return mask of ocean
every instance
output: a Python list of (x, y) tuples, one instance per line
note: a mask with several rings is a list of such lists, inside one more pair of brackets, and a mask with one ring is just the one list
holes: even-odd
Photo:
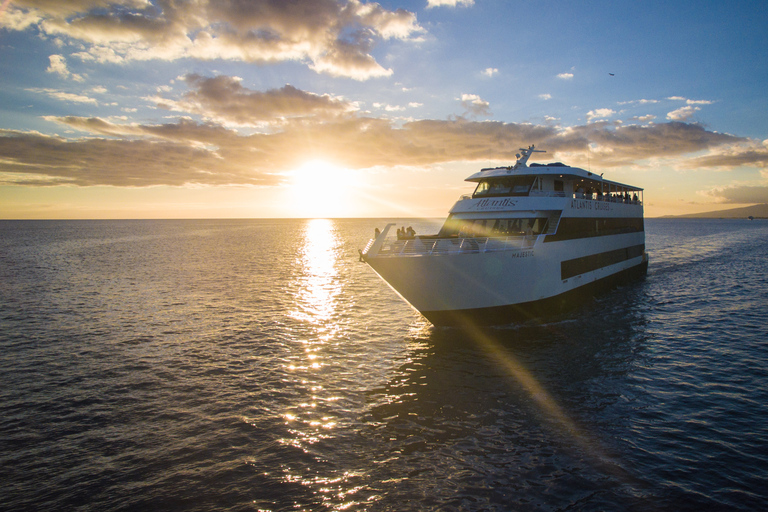
[[(167, 511), (649, 510), (759, 510), (768, 502), (768, 221), (648, 219), (645, 226), (650, 271), (643, 281), (626, 284), (560, 317), (469, 332), (431, 326), (358, 259), (358, 251), (385, 221), (379, 219), (293, 220), (0, 221), (0, 510)], [(420, 233), (435, 232), (440, 221), (413, 219), (399, 221)]]

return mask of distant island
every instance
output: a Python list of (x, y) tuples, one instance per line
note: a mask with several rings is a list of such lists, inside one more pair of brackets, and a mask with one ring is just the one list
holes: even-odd
[(745, 219), (749, 218), (760, 219), (764, 219), (768, 218), (768, 204), (758, 204), (753, 206), (738, 208), (692, 214), (672, 216), (664, 216), (660, 218), (711, 218), (734, 219)]

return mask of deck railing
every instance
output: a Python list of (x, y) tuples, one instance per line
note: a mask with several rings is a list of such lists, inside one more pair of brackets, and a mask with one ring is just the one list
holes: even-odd
[[(589, 200), (607, 202), (639, 205), (643, 205), (642, 197), (634, 198), (634, 196), (627, 198), (621, 197), (607, 193), (601, 195), (595, 194), (573, 193), (567, 194), (563, 191), (549, 191), (531, 190), (528, 197), (557, 197), (561, 198), (568, 197), (578, 199), (585, 199)], [(469, 200), (474, 197), (470, 194), (465, 194), (460, 196), (460, 200)], [(476, 198), (491, 197), (498, 197), (496, 196), (479, 196)]]
[[(422, 238), (418, 237), (411, 239), (401, 240), (389, 238), (385, 240), (377, 254), (370, 256), (384, 257), (421, 256), (486, 252), (530, 249), (535, 243), (538, 235), (530, 235), (526, 236), (468, 238)], [(362, 253), (366, 255), (376, 240), (370, 240)]]

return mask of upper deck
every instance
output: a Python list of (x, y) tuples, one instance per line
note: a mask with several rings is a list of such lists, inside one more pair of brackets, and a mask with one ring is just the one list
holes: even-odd
[(471, 196), (465, 195), (461, 199), (499, 198), (504, 197), (519, 198), (523, 197), (587, 199), (632, 204), (642, 204), (642, 188), (604, 179), (602, 176), (580, 168), (568, 166), (559, 162), (544, 164), (533, 163), (528, 167), (527, 160), (536, 151), (533, 145), (526, 149), (521, 149), (523, 156), (518, 155), (518, 160), (514, 166), (485, 168), (464, 180), (478, 184)]

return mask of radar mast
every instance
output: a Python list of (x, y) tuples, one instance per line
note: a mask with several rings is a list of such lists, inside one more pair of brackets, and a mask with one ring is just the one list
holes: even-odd
[(532, 153), (537, 152), (547, 152), (543, 150), (535, 150), (534, 145), (530, 145), (527, 149), (523, 148), (520, 148), (522, 155), (518, 154), (516, 155), (517, 161), (513, 168), (514, 169), (523, 167), (527, 167), (527, 162)]

